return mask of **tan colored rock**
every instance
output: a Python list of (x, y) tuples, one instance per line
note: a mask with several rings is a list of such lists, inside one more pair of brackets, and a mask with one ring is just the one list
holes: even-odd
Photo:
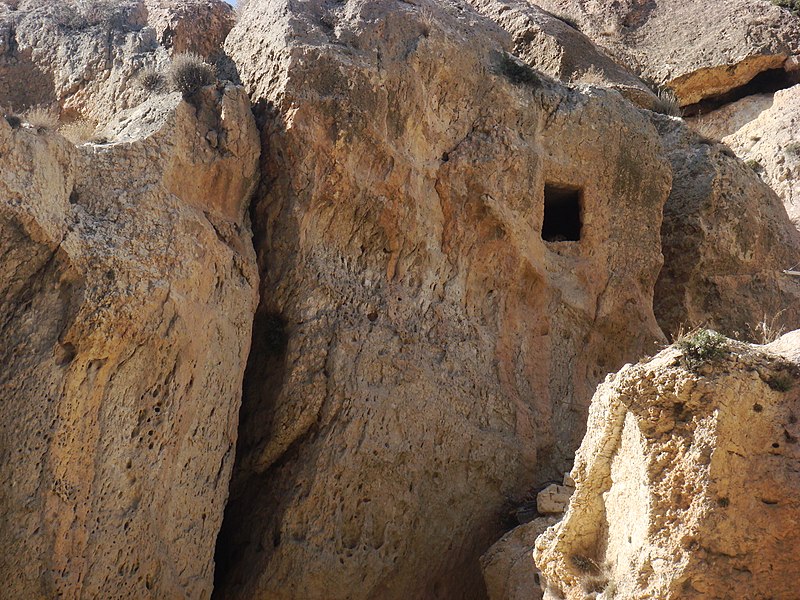
[[(572, 91), (501, 54), (511, 46), (510, 36), (470, 8), (448, 2), (419, 5), (358, 1), (343, 8), (317, 1), (297, 5), (279, 1), (251, 0), (226, 43), (263, 121), (265, 183), (253, 210), (262, 276), (262, 300), (247, 377), (237, 472), (219, 546), (221, 598), (446, 598), (482, 596), (477, 558), (499, 537), (507, 500), (562, 473), (581, 434), (586, 399), (605, 372), (650, 350), (661, 335), (652, 313), (652, 288), (661, 264), (659, 225), (671, 178), (657, 134), (641, 112), (614, 92), (597, 88)], [(546, 186), (569, 207), (583, 205), (580, 241), (569, 241), (572, 209), (549, 208), (566, 219), (545, 241), (542, 237)], [(583, 189), (582, 199), (550, 189), (550, 184)]]
[[(173, 95), (153, 99), (116, 125), (120, 135), (147, 121), (148, 135), (74, 147), (59, 135), (22, 126), (14, 129), (0, 118), (0, 298), (2, 314), (0, 353), (4, 371), (0, 383), (0, 570), (5, 598), (209, 598), (212, 589), (214, 544), (222, 518), (234, 454), (242, 380), (257, 297), (257, 273), (245, 207), (257, 179), (258, 135), (242, 88), (207, 88), (193, 107)], [(221, 141), (216, 150), (202, 149), (196, 137), (214, 126)], [(224, 181), (204, 188), (189, 181), (205, 170)]]
[[(694, 125), (702, 131), (725, 136), (721, 139), (743, 160), (748, 161), (758, 170), (760, 176), (781, 198), (791, 219), (796, 227), (800, 228), (800, 84), (768, 96), (762, 96), (757, 102), (746, 99), (702, 117)], [(789, 268), (800, 260), (798, 256)]]
[(534, 565), (532, 554), (536, 538), (557, 522), (557, 517), (540, 517), (531, 522), (517, 527), (505, 535), (488, 550), (481, 558), (481, 567), (485, 582), (489, 600), (541, 600), (544, 592), (538, 569)]
[(551, 484), (537, 494), (537, 509), (540, 514), (560, 514), (565, 511), (571, 495), (575, 488), (572, 488), (556, 484)]
[(537, 4), (549, 11), (575, 21), (581, 30), (620, 61), (646, 77), (675, 89), (682, 105), (693, 104), (705, 98), (717, 96), (747, 83), (760, 73), (772, 69), (781, 69), (788, 56), (797, 53), (800, 40), (800, 20), (789, 11), (780, 8), (765, 0), (727, 0), (723, 2), (702, 2), (695, 0), (598, 0), (591, 2), (576, 2), (572, 0), (539, 0)]
[(514, 54), (533, 67), (551, 76), (564, 81), (608, 86), (618, 91), (632, 101), (646, 108), (653, 108), (656, 98), (652, 91), (630, 71), (615, 62), (586, 36), (561, 19), (524, 0), (471, 0), (470, 2), (478, 11), (494, 21), (513, 36)]
[(148, 25), (155, 29), (156, 38), (161, 46), (168, 49), (173, 53), (193, 52), (204, 57), (209, 57), (220, 51), (227, 35), (235, 22), (234, 8), (222, 0), (145, 0), (148, 13)]
[(796, 332), (767, 348), (730, 343), (718, 358), (690, 369), (676, 347), (667, 349), (648, 362), (626, 367), (599, 387), (591, 405), (587, 434), (578, 452), (572, 474), (578, 486), (563, 520), (537, 539), (534, 557), (547, 583), (546, 598), (584, 599), (602, 591), (601, 597), (640, 599), (760, 598), (795, 599), (798, 563), (792, 549), (800, 545), (800, 452), (797, 414), (800, 335)]
[(665, 263), (656, 286), (654, 309), (659, 322), (666, 334), (674, 336), (681, 330), (703, 325), (712, 327), (730, 336), (753, 341), (763, 341), (763, 323), (770, 329), (788, 330), (800, 327), (800, 279), (782, 273), (799, 260), (800, 238), (779, 198), (759, 177), (755, 171), (737, 158), (729, 148), (693, 132), (680, 120), (653, 114), (673, 169), (673, 186), (665, 208), (662, 229), (662, 247)]
[(78, 4), (65, 0), (21, 0), (15, 11), (0, 3), (0, 105), (20, 112), (35, 105), (56, 106), (66, 121), (80, 118), (104, 125), (118, 112), (137, 106), (153, 93), (142, 90), (138, 78), (146, 68), (164, 68), (168, 61), (168, 49), (174, 51), (193, 50), (206, 55), (219, 48), (231, 25), (232, 9), (221, 0), (146, 0), (90, 0)]

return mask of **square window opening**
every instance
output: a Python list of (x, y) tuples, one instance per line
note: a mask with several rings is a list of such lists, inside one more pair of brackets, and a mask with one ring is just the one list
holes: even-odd
[(544, 192), (544, 214), (542, 230), (542, 239), (549, 242), (580, 241), (582, 232), (582, 190), (578, 188), (546, 184)]

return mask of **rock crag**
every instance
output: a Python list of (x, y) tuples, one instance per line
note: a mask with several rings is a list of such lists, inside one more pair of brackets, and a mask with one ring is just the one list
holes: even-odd
[(545, 532), (536, 542), (535, 559), (547, 582), (546, 598), (622, 597), (630, 600), (649, 598), (795, 598), (798, 569), (795, 556), (786, 550), (799, 545), (800, 490), (800, 427), (797, 416), (800, 333), (793, 332), (767, 347), (749, 346), (702, 333), (664, 351), (652, 360), (625, 368), (600, 386), (592, 401), (587, 431), (572, 472), (577, 488), (563, 520)]
[[(0, 399), (3, 407), (0, 431), (0, 571), (6, 598), (209, 598), (212, 589), (214, 543), (222, 518), (234, 455), (241, 388), (256, 301), (258, 275), (245, 209), (256, 180), (259, 149), (257, 130), (243, 89), (222, 85), (204, 89), (191, 106), (176, 94), (155, 97), (110, 127), (115, 136), (106, 143), (74, 146), (55, 133), (0, 121), (0, 299), (2, 303)], [(214, 148), (204, 134), (217, 133)]]

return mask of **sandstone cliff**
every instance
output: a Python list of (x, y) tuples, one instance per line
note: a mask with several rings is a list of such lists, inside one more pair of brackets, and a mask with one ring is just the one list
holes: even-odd
[[(175, 95), (156, 97), (117, 122), (110, 143), (74, 146), (57, 134), (0, 120), (0, 288), (1, 315), (0, 443), (0, 573), (5, 598), (208, 598), (212, 586), (214, 541), (221, 522), (233, 460), (241, 382), (249, 346), (258, 279), (248, 222), (243, 212), (257, 177), (258, 137), (247, 99), (240, 87), (207, 88), (192, 107)], [(213, 149), (203, 136), (216, 130), (218, 143)], [(148, 136), (134, 135), (136, 128), (149, 129)]]

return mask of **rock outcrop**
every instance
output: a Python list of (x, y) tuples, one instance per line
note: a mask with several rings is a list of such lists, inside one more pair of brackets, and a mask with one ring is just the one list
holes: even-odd
[(654, 309), (658, 320), (665, 333), (674, 336), (682, 329), (705, 325), (733, 337), (761, 342), (765, 327), (784, 331), (800, 327), (800, 279), (782, 272), (800, 262), (800, 236), (790, 220), (781, 201), (752, 168), (736, 158), (729, 148), (694, 132), (677, 119), (653, 115), (653, 120), (662, 136), (665, 149), (673, 168), (673, 185), (665, 207), (662, 228), (662, 249), (665, 260), (656, 288)]
[(110, 128), (115, 137), (107, 143), (74, 146), (57, 134), (0, 120), (0, 298), (0, 357), (4, 368), (0, 377), (0, 573), (6, 598), (209, 598), (212, 589), (214, 543), (222, 518), (234, 454), (242, 381), (257, 298), (257, 270), (245, 208), (257, 180), (258, 133), (243, 89), (222, 86), (203, 90), (190, 106), (176, 94), (153, 98)]
[(531, 66), (557, 79), (568, 82), (578, 82), (603, 85), (615, 89), (632, 101), (646, 108), (652, 108), (657, 100), (653, 92), (637, 77), (623, 66), (615, 62), (586, 36), (569, 23), (524, 0), (469, 0), (471, 4), (482, 14), (493, 20), (512, 36), (514, 54)]
[(638, 109), (613, 92), (593, 87), (584, 93), (559, 85), (507, 54), (512, 36), (469, 8), (454, 2), (411, 4), (357, 1), (342, 5), (251, 0), (225, 43), (263, 121), (265, 184), (253, 210), (262, 278), (261, 301), (247, 374), (236, 472), (219, 547), (219, 596), (229, 598), (449, 598), (482, 594), (477, 558), (500, 535), (506, 502), (564, 470), (582, 434), (587, 400), (604, 373), (650, 350), (661, 335), (652, 314), (652, 289), (661, 264), (659, 228), (671, 177), (655, 129)]
[(576, 2), (572, 0), (538, 0), (538, 5), (573, 22), (600, 46), (607, 49), (619, 61), (645, 77), (673, 88), (683, 105), (694, 104), (706, 98), (719, 96), (746, 84), (759, 74), (774, 69), (783, 70), (785, 61), (798, 52), (800, 41), (800, 20), (790, 12), (763, 0), (730, 0), (723, 2), (699, 2), (695, 0), (599, 0), (591, 2)]
[(692, 126), (697, 128), (706, 135), (716, 136), (729, 146), (742, 160), (746, 161), (758, 172), (761, 177), (781, 198), (791, 219), (796, 227), (800, 228), (800, 84), (773, 94), (749, 97), (693, 120)]
[(98, 0), (80, 3), (67, 0), (21, 0), (14, 8), (0, 2), (0, 106), (20, 111), (36, 105), (55, 106), (67, 120), (84, 119), (104, 125), (119, 111), (137, 106), (148, 97), (137, 81), (144, 69), (166, 65), (170, 51), (194, 50), (205, 54), (219, 48), (232, 24), (232, 9), (221, 0)]
[(547, 582), (546, 598), (580, 599), (597, 595), (630, 599), (770, 598), (787, 599), (796, 597), (797, 557), (789, 550), (800, 545), (800, 455), (798, 414), (800, 334), (796, 331), (768, 347), (746, 346), (703, 333), (663, 352), (650, 361), (626, 367), (599, 387), (591, 404), (587, 434), (577, 454), (573, 475), (577, 488), (564, 519), (537, 539), (535, 559)]

